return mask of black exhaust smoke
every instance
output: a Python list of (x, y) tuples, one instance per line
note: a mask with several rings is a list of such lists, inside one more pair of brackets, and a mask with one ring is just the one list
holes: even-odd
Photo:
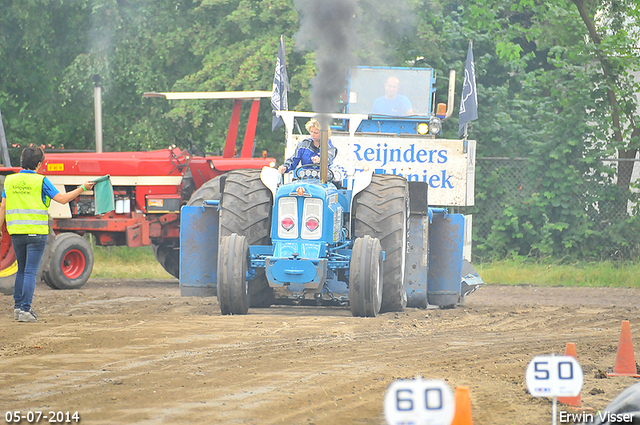
[(311, 99), (313, 110), (319, 114), (318, 118), (323, 129), (330, 124), (329, 117), (322, 115), (336, 112), (340, 95), (345, 89), (349, 70), (355, 63), (353, 52), (356, 41), (355, 23), (356, 5), (356, 0), (294, 0), (301, 17), (301, 26), (295, 37), (297, 47), (315, 51), (317, 73), (311, 82)]

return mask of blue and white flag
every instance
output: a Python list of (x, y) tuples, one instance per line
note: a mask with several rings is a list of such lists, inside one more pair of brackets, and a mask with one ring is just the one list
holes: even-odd
[(466, 132), (466, 126), (469, 122), (477, 119), (478, 117), (477, 111), (478, 107), (475, 72), (475, 66), (472, 48), (472, 42), (470, 39), (465, 69), (459, 115), (459, 137), (463, 136)]
[(274, 114), (272, 121), (272, 131), (285, 124), (281, 117), (275, 115), (275, 111), (288, 110), (287, 92), (289, 91), (289, 83), (286, 68), (286, 60), (285, 53), (284, 36), (281, 35), (276, 65), (272, 91), (271, 103)]

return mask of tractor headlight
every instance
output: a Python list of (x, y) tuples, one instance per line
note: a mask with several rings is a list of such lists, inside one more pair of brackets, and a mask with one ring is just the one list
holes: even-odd
[(322, 234), (323, 200), (318, 198), (308, 198), (304, 200), (303, 211), (303, 223), (306, 225), (301, 228), (301, 239), (316, 240), (321, 238)]
[(292, 196), (287, 197), (281, 197), (278, 201), (278, 218), (279, 224), (277, 232), (279, 238), (286, 239), (294, 239), (298, 237), (298, 225), (297, 198)]
[(440, 133), (442, 129), (442, 122), (439, 118), (435, 117), (432, 117), (430, 121), (429, 132), (430, 134), (435, 135), (436, 135)]
[(422, 122), (417, 125), (417, 133), (421, 135), (426, 135), (429, 130), (429, 125), (426, 123)]

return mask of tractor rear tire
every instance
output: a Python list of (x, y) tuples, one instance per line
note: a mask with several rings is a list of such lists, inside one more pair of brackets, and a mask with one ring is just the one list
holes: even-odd
[(222, 237), (219, 246), (217, 280), (217, 297), (220, 308), (223, 315), (235, 314), (236, 315), (242, 315), (247, 314), (250, 302), (249, 297), (248, 283), (246, 277), (249, 261), (249, 247), (244, 236), (240, 236), (235, 233), (229, 236)]
[(383, 294), (383, 284), (382, 280), (383, 270), (382, 249), (378, 239), (368, 236), (358, 238), (354, 241), (349, 271), (349, 292), (350, 308), (353, 316), (360, 317), (376, 317), (380, 311)]
[(204, 200), (221, 200), (221, 176), (218, 176), (206, 182), (192, 194), (186, 205), (190, 205), (202, 206)]
[(74, 233), (61, 233), (55, 239), (52, 248), (51, 258), (49, 262), (49, 269), (43, 273), (43, 277), (48, 285), (53, 288), (60, 289), (77, 289), (83, 286), (88, 280), (91, 274), (94, 263), (94, 258), (90, 243), (82, 237)]
[[(236, 233), (245, 237), (248, 245), (272, 245), (270, 236), (272, 209), (272, 193), (263, 183), (260, 178), (261, 170), (249, 169), (230, 171), (226, 176), (220, 211), (220, 238)], [(275, 299), (273, 290), (268, 284), (264, 271), (261, 268), (249, 283), (251, 307), (266, 308), (273, 304)]]
[(374, 174), (370, 185), (354, 198), (352, 215), (354, 225), (353, 234), (355, 238), (369, 235), (379, 240), (385, 256), (383, 282), (383, 291), (381, 312), (402, 311), (407, 307), (407, 289), (405, 273), (406, 262), (409, 203), (408, 181), (401, 176)]
[[(152, 244), (155, 257), (159, 264), (171, 275), (178, 279), (180, 278), (180, 257), (179, 240), (177, 247), (173, 241), (168, 241), (157, 244)], [(220, 188), (220, 175), (206, 182), (191, 195), (187, 205), (193, 205), (202, 206), (204, 200), (220, 200), (221, 195)]]

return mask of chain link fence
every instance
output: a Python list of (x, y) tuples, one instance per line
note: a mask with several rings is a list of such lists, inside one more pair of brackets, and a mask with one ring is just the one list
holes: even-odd
[[(620, 189), (612, 179), (603, 175), (601, 169), (588, 168), (583, 177), (568, 194), (564, 193), (560, 198), (550, 202), (543, 186), (544, 172), (534, 167), (527, 158), (477, 158), (475, 197), (475, 206), (462, 209), (465, 214), (473, 214), (473, 261), (479, 261), (502, 258), (512, 253), (520, 255), (550, 255), (554, 257), (568, 257), (587, 260), (636, 260), (640, 253), (640, 219), (636, 216), (635, 189), (630, 196), (628, 191)], [(614, 170), (619, 163), (615, 160), (598, 164)], [(637, 176), (632, 176), (632, 182), (637, 180)]]

